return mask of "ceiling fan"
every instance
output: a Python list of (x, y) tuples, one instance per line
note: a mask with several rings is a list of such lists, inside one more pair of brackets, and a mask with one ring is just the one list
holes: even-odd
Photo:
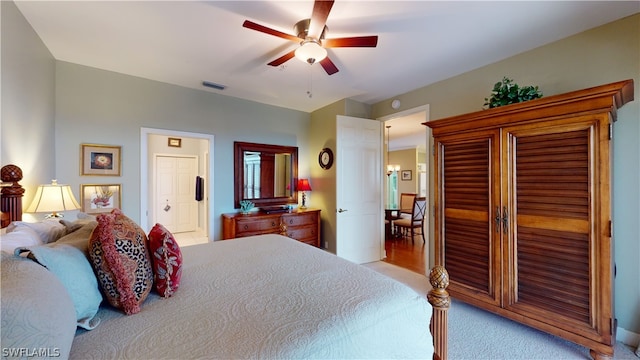
[(327, 55), (326, 48), (347, 47), (376, 47), (378, 36), (347, 37), (343, 38), (325, 39), (325, 33), (327, 29), (326, 22), (334, 2), (334, 0), (315, 0), (311, 18), (299, 21), (294, 26), (295, 35), (284, 33), (248, 20), (244, 20), (243, 27), (244, 27), (299, 43), (300, 47), (268, 63), (268, 65), (275, 66), (279, 66), (294, 57), (311, 64), (319, 62), (329, 76), (339, 71), (335, 65)]

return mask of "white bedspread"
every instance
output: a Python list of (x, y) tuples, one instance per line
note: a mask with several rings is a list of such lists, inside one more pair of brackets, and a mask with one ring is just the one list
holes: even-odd
[(432, 358), (433, 348), (429, 328), (431, 305), (407, 286), (364, 267), (349, 262), (326, 252), (278, 235), (262, 235), (182, 248), (184, 261), (181, 286), (173, 297), (164, 300), (153, 294), (143, 303), (141, 313), (127, 316), (105, 304), (97, 315), (103, 320), (93, 331), (78, 330), (69, 357), (79, 359), (162, 359), (222, 358), (226, 359), (377, 358)]

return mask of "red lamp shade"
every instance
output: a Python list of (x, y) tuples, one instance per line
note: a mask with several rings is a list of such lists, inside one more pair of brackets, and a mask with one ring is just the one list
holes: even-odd
[(309, 183), (308, 179), (299, 179), (298, 181), (297, 190), (300, 191), (310, 191), (312, 190)]

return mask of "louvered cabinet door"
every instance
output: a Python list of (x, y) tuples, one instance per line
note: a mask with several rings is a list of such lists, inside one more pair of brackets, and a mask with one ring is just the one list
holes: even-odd
[(445, 266), (450, 276), (451, 282), (448, 290), (453, 296), (475, 304), (488, 303), (494, 305), (499, 304), (500, 286), (499, 275), (500, 249), (499, 238), (492, 229), (492, 211), (497, 200), (499, 171), (498, 167), (493, 165), (495, 158), (499, 156), (499, 136), (497, 131), (489, 131), (484, 133), (440, 138), (436, 140), (437, 147), (436, 162), (438, 169), (436, 205), (436, 221), (438, 230), (436, 234), (436, 253), (440, 255), (440, 263)]
[(611, 228), (611, 178), (610, 129), (620, 107), (634, 99), (634, 82), (630, 79), (613, 83), (496, 108), (445, 118), (424, 123), (431, 128), (435, 143), (435, 237), (436, 265), (444, 265), (450, 274), (450, 292), (453, 297), (589, 348), (593, 359), (613, 358), (616, 326), (613, 309), (614, 264)]
[(560, 126), (558, 121), (503, 129), (503, 158), (507, 159), (508, 182), (506, 192), (511, 226), (506, 230), (504, 256), (509, 259), (509, 266), (505, 268), (505, 308), (575, 334), (606, 343), (611, 343), (611, 293), (606, 293), (611, 287), (612, 276), (610, 272), (612, 251), (609, 237), (599, 236), (608, 226), (609, 197), (600, 196), (609, 193), (608, 166), (603, 174), (600, 170), (600, 162), (608, 162), (608, 117), (585, 116), (571, 119), (571, 124)]

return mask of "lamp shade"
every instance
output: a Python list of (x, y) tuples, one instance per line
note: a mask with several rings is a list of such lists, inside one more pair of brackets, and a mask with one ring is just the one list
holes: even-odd
[(298, 182), (297, 190), (300, 191), (310, 191), (312, 190), (309, 183), (308, 179), (299, 179)]
[(388, 172), (392, 172), (396, 171), (396, 172), (400, 170), (400, 165), (396, 165), (391, 164), (387, 165), (387, 170)]
[(31, 213), (52, 212), (51, 216), (55, 217), (60, 216), (56, 213), (59, 211), (63, 211), (79, 209), (81, 207), (76, 200), (69, 185), (59, 185), (56, 180), (52, 180), (52, 184), (47, 184), (39, 185), (36, 191), (36, 193), (32, 202), (26, 211)]

